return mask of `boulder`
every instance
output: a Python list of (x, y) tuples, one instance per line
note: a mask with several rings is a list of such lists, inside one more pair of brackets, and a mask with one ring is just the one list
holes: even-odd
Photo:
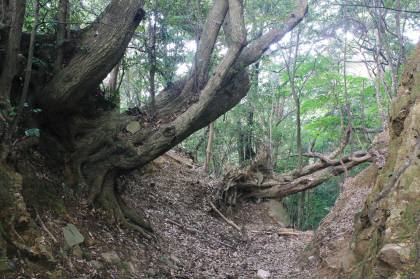
[(404, 246), (405, 245), (393, 244), (387, 244), (380, 250), (379, 255), (379, 259), (396, 269), (400, 269), (401, 268), (403, 264), (408, 263), (410, 258), (410, 250), (409, 248)]

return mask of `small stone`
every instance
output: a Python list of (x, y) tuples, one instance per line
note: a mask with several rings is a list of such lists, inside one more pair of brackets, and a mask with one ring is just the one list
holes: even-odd
[(269, 278), (271, 274), (270, 272), (265, 270), (259, 269), (257, 272), (256, 278), (259, 279), (267, 279)]
[(88, 237), (85, 241), (85, 245), (88, 247), (94, 246), (96, 244), (96, 240), (92, 238)]
[(140, 123), (136, 121), (132, 121), (126, 126), (126, 130), (132, 134), (134, 134), (140, 130), (141, 128), (140, 124), (138, 124)]
[(49, 279), (57, 279), (64, 278), (63, 270), (57, 270), (52, 272), (51, 272), (48, 274), (47, 272), (48, 278)]
[(79, 231), (73, 224), (69, 224), (61, 230), (63, 230), (63, 231), (65, 242), (67, 246), (71, 248), (71, 247), (75, 246), (84, 242), (84, 237)]
[(181, 261), (176, 256), (172, 255), (171, 254), (170, 259), (175, 265), (181, 265)]
[(113, 264), (117, 264), (121, 262), (121, 260), (117, 253), (114, 251), (110, 251), (108, 252), (102, 253), (102, 256), (106, 262)]
[(314, 256), (310, 256), (309, 255), (308, 260), (310, 263), (315, 263), (316, 261), (316, 257)]
[(131, 262), (128, 262), (127, 264), (129, 271), (131, 274), (135, 274), (137, 270), (136, 269), (135, 265)]

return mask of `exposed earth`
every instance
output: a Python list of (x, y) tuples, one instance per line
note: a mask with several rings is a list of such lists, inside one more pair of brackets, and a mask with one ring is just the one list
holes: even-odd
[[(270, 278), (307, 278), (331, 268), (331, 264), (325, 264), (329, 251), (333, 257), (337, 252), (335, 239), (348, 238), (351, 229), (353, 216), (368, 191), (369, 183), (362, 187), (354, 187), (354, 180), (350, 179), (337, 203), (335, 210), (327, 217), (312, 241), (314, 235), (312, 231), (304, 232), (283, 228), (287, 220), (282, 220), (275, 204), (263, 202), (246, 204), (232, 210), (222, 211), (224, 215), (240, 227), (240, 231), (230, 225), (212, 208), (211, 203), (216, 204), (220, 181), (210, 178), (185, 155), (171, 151), (166, 155), (158, 158), (146, 168), (123, 177), (119, 181), (119, 188), (128, 204), (148, 217), (155, 231), (156, 240), (145, 240), (136, 233), (120, 227), (111, 220), (106, 213), (99, 209), (91, 209), (76, 202), (77, 197), (72, 190), (67, 189), (68, 194), (62, 197), (50, 196), (49, 200), (57, 199), (54, 211), (43, 209), (42, 203), (29, 208), (34, 218), (42, 229), (43, 237), (38, 240), (41, 253), (49, 256), (51, 263), (47, 266), (17, 259), (12, 264), (15, 272), (5, 274), (2, 278), (256, 278), (257, 273)], [(25, 166), (27, 176), (35, 177), (49, 186), (60, 184), (60, 170), (51, 171), (51, 167), (47, 167), (38, 153), (34, 151)], [(83, 238), (83, 242), (70, 248), (66, 246), (62, 229), (72, 223)], [(332, 243), (325, 247), (317, 245), (317, 241)], [(35, 194), (48, 189), (37, 189)], [(335, 268), (340, 271), (342, 265)]]

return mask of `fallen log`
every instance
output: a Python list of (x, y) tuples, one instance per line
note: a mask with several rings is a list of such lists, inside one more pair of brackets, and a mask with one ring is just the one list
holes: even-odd
[(311, 154), (321, 159), (312, 164), (281, 174), (274, 173), (267, 168), (259, 167), (268, 165), (264, 161), (267, 156), (262, 156), (251, 164), (248, 168), (238, 170), (234, 170), (226, 174), (223, 181), (224, 186), (221, 197), (223, 203), (227, 205), (234, 205), (239, 201), (247, 200), (253, 198), (281, 198), (316, 187), (332, 177), (348, 171), (364, 162), (371, 161), (373, 157), (372, 152), (357, 151), (351, 155), (335, 159), (330, 156), (319, 156), (319, 154)]

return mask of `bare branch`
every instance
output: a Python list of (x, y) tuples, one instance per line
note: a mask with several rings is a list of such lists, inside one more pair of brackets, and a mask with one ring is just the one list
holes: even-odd
[(308, 10), (308, 5), (307, 0), (298, 0), (298, 7), (294, 12), (290, 14), (287, 20), (285, 20), (283, 28), (279, 29), (272, 29), (262, 36), (255, 40), (246, 47), (242, 53), (238, 62), (242, 67), (247, 66), (257, 61), (265, 52), (271, 45), (277, 42), (283, 38), (285, 34), (292, 30), (305, 16)]
[(348, 3), (344, 4), (338, 3), (334, 3), (330, 5), (349, 7), (360, 7), (372, 9), (380, 9), (393, 11), (397, 12), (412, 13), (416, 14), (420, 14), (420, 11), (418, 11), (408, 10), (395, 8), (382, 6), (369, 5), (365, 4), (358, 4)]

